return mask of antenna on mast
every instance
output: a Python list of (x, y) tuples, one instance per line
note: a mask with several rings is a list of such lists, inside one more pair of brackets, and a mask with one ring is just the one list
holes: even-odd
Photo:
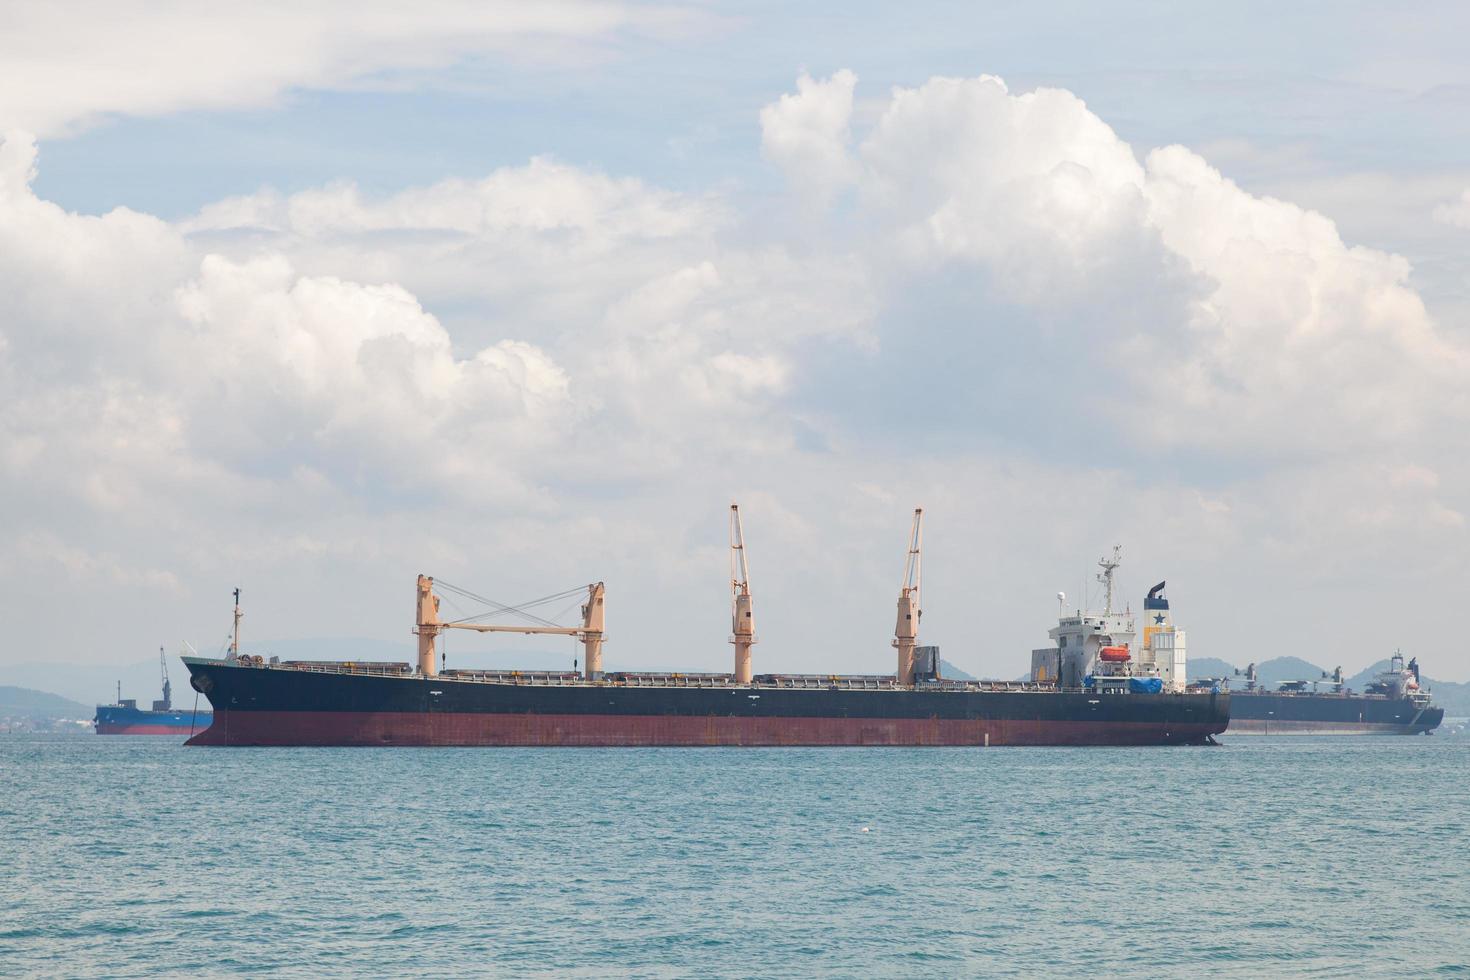
[(1105, 595), (1105, 605), (1104, 614), (1111, 614), (1112, 610), (1114, 587), (1114, 572), (1121, 564), (1121, 545), (1115, 545), (1111, 558), (1105, 557), (1099, 560), (1098, 565), (1104, 570), (1097, 576), (1097, 580), (1104, 585)]
[(731, 643), (735, 645), (734, 680), (736, 684), (749, 684), (752, 679), (751, 655), (750, 648), (757, 640), (754, 634), (752, 598), (750, 591), (749, 575), (741, 521), (738, 505), (732, 503), (730, 510), (730, 547), (732, 606), (732, 632)]
[(920, 599), (921, 584), (922, 508), (917, 508), (914, 513), (904, 574), (898, 605), (897, 620), (893, 645), (898, 651), (896, 678), (900, 686), (912, 686), (914, 682), (914, 649), (916, 645), (921, 614)]

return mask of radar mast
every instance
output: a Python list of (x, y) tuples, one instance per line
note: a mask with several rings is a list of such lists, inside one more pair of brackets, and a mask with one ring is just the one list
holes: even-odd
[(1103, 613), (1108, 616), (1113, 612), (1114, 572), (1121, 564), (1121, 545), (1115, 545), (1111, 558), (1105, 557), (1099, 560), (1098, 564), (1103, 571), (1097, 576), (1097, 580), (1104, 585), (1105, 608)]

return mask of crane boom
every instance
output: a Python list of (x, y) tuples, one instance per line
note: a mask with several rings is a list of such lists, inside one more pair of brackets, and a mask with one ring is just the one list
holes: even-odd
[(731, 642), (735, 648), (734, 668), (733, 675), (735, 683), (748, 684), (752, 681), (751, 646), (758, 641), (754, 634), (753, 610), (748, 567), (743, 537), (743, 531), (738, 505), (732, 503), (730, 510), (730, 547), (732, 606), (732, 631)]
[(914, 512), (902, 585), (898, 602), (897, 619), (893, 646), (898, 650), (896, 677), (898, 684), (911, 687), (914, 682), (914, 654), (922, 612), (920, 604), (922, 541), (922, 508), (917, 508)]

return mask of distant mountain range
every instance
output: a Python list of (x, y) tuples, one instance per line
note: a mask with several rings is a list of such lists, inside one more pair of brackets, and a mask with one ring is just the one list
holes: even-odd
[[(54, 710), (65, 712), (50, 717), (91, 718), (96, 704), (114, 702), (121, 681), (122, 696), (146, 703), (161, 695), (161, 678), (156, 658), (124, 665), (35, 662), (0, 668), (0, 682), (13, 687), (0, 687), (0, 691), (24, 691), (27, 695), (55, 698)], [(416, 652), (411, 644), (355, 638), (318, 638), (314, 639), (265, 641), (244, 647), (247, 652), (284, 659), (414, 661)], [(493, 651), (449, 651), (449, 666), (464, 668), (518, 668), (534, 670), (570, 670), (577, 654), (569, 649), (564, 655), (541, 650), (503, 648)], [(1290, 655), (1256, 663), (1260, 681), (1271, 688), (1287, 680), (1322, 680), (1323, 667)], [(1470, 684), (1435, 680), (1425, 674), (1424, 681), (1431, 688), (1435, 701), (1452, 717), (1470, 717)], [(1239, 687), (1235, 665), (1216, 658), (1202, 657), (1189, 660), (1189, 679), (1228, 677)], [(187, 675), (176, 655), (169, 656), (169, 666), (176, 706), (191, 706), (194, 695), (187, 682)], [(1373, 676), (1388, 668), (1386, 659), (1346, 679), (1347, 686), (1361, 692)], [(945, 678), (964, 680), (976, 678), (944, 659), (940, 669)], [(607, 669), (660, 669), (646, 664), (621, 664), (609, 658)], [(4, 717), (7, 709), (0, 707), (0, 717)], [(22, 699), (17, 705), (34, 703)], [(35, 716), (28, 707), (26, 716)]]
[[(1326, 682), (1321, 689), (1328, 690), (1331, 683), (1322, 676), (1328, 669), (1296, 657), (1285, 656), (1257, 662), (1257, 676), (1260, 683), (1273, 689), (1282, 682), (1294, 680)], [(1432, 679), (1426, 672), (1421, 679), (1432, 693), (1435, 704), (1444, 708), (1448, 717), (1470, 717), (1470, 684)], [(1236, 674), (1236, 666), (1217, 658), (1201, 657), (1188, 660), (1188, 675), (1191, 680), (1228, 677), (1236, 688), (1243, 687), (1244, 679)], [(1389, 661), (1385, 659), (1345, 679), (1345, 686), (1357, 692), (1362, 692), (1377, 674), (1388, 669)]]
[[(125, 665), (109, 664), (27, 663), (12, 666), (0, 666), (0, 682), (38, 691), (51, 691), (70, 702), (93, 706), (116, 701), (121, 682), (122, 697), (135, 699), (146, 707), (153, 700), (161, 696), (161, 681), (158, 660), (154, 659)], [(193, 692), (188, 687), (183, 666), (174, 657), (170, 664), (176, 704), (192, 699)], [(92, 717), (93, 708), (89, 706), (86, 717)]]
[(10, 686), (0, 686), (0, 721), (51, 719), (87, 720), (94, 716), (94, 707), (56, 695), (26, 688)]

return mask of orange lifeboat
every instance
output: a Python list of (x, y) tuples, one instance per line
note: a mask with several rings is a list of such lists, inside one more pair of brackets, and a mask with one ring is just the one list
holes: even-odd
[(1116, 663), (1126, 662), (1130, 660), (1130, 650), (1125, 644), (1124, 646), (1106, 646), (1101, 648), (1099, 654), (1101, 660), (1105, 662)]

